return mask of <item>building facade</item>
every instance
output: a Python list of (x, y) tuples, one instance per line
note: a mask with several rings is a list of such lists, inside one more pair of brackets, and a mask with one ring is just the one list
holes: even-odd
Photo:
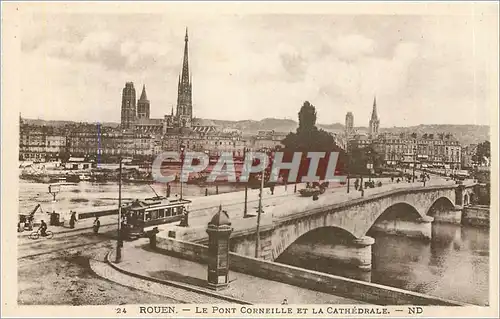
[(437, 168), (460, 169), (462, 160), (462, 153), (461, 146), (457, 140), (450, 134), (427, 134), (417, 135), (416, 133), (408, 134), (409, 133), (393, 134), (386, 133), (379, 135), (378, 139), (373, 140), (374, 147), (378, 153), (382, 154), (386, 165), (399, 166), (415, 166), (425, 168)]

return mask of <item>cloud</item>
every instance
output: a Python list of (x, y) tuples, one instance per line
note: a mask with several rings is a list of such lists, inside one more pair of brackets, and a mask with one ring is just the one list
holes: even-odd
[[(186, 22), (177, 17), (128, 15), (125, 24), (123, 16), (83, 16), (76, 17), (52, 17), (59, 22), (33, 23), (23, 42), (23, 95), (22, 112), (27, 115), (63, 117), (90, 120), (98, 115), (100, 120), (120, 121), (121, 90), (126, 81), (135, 81), (137, 90), (146, 83), (152, 115), (158, 117), (170, 112), (170, 107), (176, 103), (178, 75), (181, 69), (185, 25), (189, 24), (190, 68), (193, 75), (194, 116), (238, 120), (268, 117), (295, 118), (304, 100), (309, 100), (317, 107), (320, 123), (343, 122), (347, 111), (354, 112), (356, 124), (366, 125), (375, 93), (383, 125), (431, 123), (466, 123), (472, 118), (487, 123), (489, 111), (486, 97), (496, 88), (487, 86), (494, 46), (486, 27), (471, 27), (470, 17), (434, 16), (421, 17), (405, 16), (391, 17), (334, 15), (314, 16), (219, 16)], [(52, 111), (56, 107), (68, 108), (68, 112)], [(471, 38), (475, 31), (475, 46)]]
[(349, 34), (351, 35), (341, 36), (336, 39), (334, 43), (333, 48), (337, 56), (342, 59), (351, 60), (356, 59), (360, 57), (372, 54), (374, 51), (374, 42), (373, 40), (358, 34)]
[(169, 50), (160, 44), (150, 41), (137, 41), (121, 38), (115, 34), (108, 32), (92, 32), (87, 35), (79, 42), (71, 42), (56, 40), (50, 40), (44, 43), (40, 43), (36, 49), (39, 54), (59, 59), (71, 61), (75, 61), (100, 65), (107, 69), (114, 70), (128, 69), (132, 71), (145, 69), (150, 67), (154, 67), (160, 69), (169, 69), (176, 67), (170, 59), (164, 58), (169, 54)]

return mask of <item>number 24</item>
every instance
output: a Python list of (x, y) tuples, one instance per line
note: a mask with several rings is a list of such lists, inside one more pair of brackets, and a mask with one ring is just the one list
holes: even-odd
[(115, 311), (116, 309), (116, 313), (127, 313), (126, 308), (116, 308)]

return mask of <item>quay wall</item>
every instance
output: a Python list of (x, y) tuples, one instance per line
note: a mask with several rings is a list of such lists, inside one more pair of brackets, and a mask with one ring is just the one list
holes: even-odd
[(77, 212), (77, 217), (79, 220), (84, 219), (99, 217), (103, 216), (114, 215), (118, 214), (118, 208), (115, 206), (105, 206), (101, 208), (99, 207), (94, 207), (92, 211), (84, 212)]
[[(428, 305), (451, 306), (462, 306), (466, 304), (418, 293), (381, 285), (328, 274), (287, 265), (241, 255), (230, 252), (229, 261), (231, 270), (285, 283), (313, 290), (345, 297), (379, 305)], [(156, 250), (166, 254), (206, 264), (209, 257), (208, 246), (157, 236), (156, 241)]]
[(464, 207), (462, 214), (462, 224), (466, 225), (475, 226), (485, 227), (489, 227), (490, 221), (490, 206), (482, 206), (476, 205), (478, 206), (468, 206)]

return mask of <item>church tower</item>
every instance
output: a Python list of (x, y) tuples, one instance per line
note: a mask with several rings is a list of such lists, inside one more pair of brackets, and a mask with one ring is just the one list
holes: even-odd
[(146, 90), (144, 84), (143, 89), (140, 98), (137, 103), (137, 110), (138, 118), (141, 119), (149, 119), (150, 117), (150, 102), (147, 98)]
[(375, 138), (378, 136), (379, 132), (379, 127), (380, 121), (377, 114), (376, 99), (376, 97), (374, 97), (372, 115), (371, 113), (371, 118), (369, 122), (369, 134), (371, 138)]
[(354, 132), (354, 117), (352, 112), (347, 112), (345, 119), (345, 134), (347, 137), (351, 136)]
[(122, 129), (127, 129), (131, 128), (136, 119), (136, 94), (133, 82), (127, 82), (122, 92), (121, 120)]
[(184, 127), (190, 127), (192, 120), (192, 85), (189, 71), (188, 54), (188, 31), (186, 27), (185, 42), (183, 64), (181, 75), (179, 77), (178, 89), (177, 110), (176, 117), (179, 122), (179, 126)]

